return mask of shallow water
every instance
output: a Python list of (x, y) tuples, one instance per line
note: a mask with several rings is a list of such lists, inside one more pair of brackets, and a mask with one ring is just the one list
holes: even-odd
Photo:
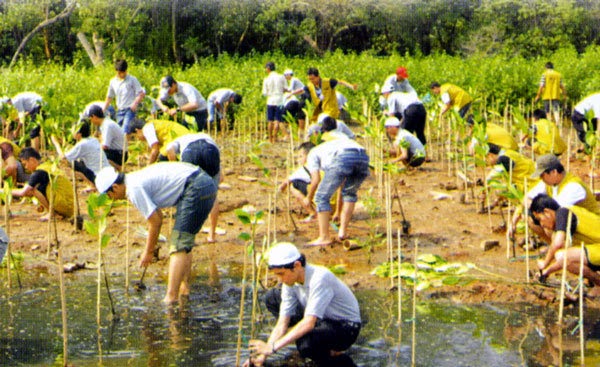
[[(104, 284), (102, 289), (101, 328), (96, 324), (96, 291), (95, 278), (91, 272), (81, 272), (67, 277), (69, 363), (79, 366), (235, 366), (240, 296), (239, 281), (223, 277), (218, 287), (209, 286), (207, 277), (196, 278), (189, 301), (182, 307), (165, 308), (161, 303), (165, 283), (156, 279), (146, 280), (147, 289), (140, 292), (134, 290), (125, 295), (122, 277), (113, 276), (111, 280), (112, 295), (115, 302), (115, 318), (111, 314)], [(418, 301), (415, 329), (415, 365), (420, 366), (544, 366), (557, 363), (561, 357), (565, 365), (579, 365), (579, 346), (578, 331), (571, 335), (576, 324), (575, 316), (568, 315), (572, 325), (566, 328), (562, 342), (563, 356), (559, 355), (561, 345), (555, 323), (555, 308), (544, 309), (525, 306), (451, 306), (431, 301)], [(0, 293), (0, 366), (48, 366), (62, 359), (61, 315), (58, 286), (39, 276), (36, 281), (25, 279), (24, 284), (36, 286), (28, 290), (10, 292), (4, 287)], [(358, 366), (410, 366), (412, 358), (412, 312), (410, 299), (403, 299), (401, 336), (397, 326), (397, 295), (392, 292), (357, 292), (365, 323), (357, 342), (348, 353)], [(600, 320), (600, 315), (591, 312), (586, 315), (586, 365), (594, 365), (600, 361), (600, 329), (592, 320)], [(249, 335), (251, 294), (247, 292), (243, 340), (245, 345)], [(287, 366), (294, 347), (287, 347), (271, 362), (275, 365)], [(269, 315), (257, 326), (259, 334), (264, 340), (275, 322)], [(244, 350), (242, 358), (248, 357)]]

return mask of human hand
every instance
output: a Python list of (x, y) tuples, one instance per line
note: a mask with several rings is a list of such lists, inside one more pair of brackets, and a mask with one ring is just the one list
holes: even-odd
[(143, 255), (140, 260), (140, 267), (146, 267), (150, 265), (153, 259), (153, 253), (151, 252), (145, 251)]
[(273, 345), (265, 342), (261, 340), (250, 340), (249, 343), (249, 348), (252, 354), (252, 355), (257, 356), (254, 358), (257, 358), (261, 356), (263, 356), (263, 361), (266, 356), (273, 354)]
[(174, 116), (177, 112), (177, 108), (171, 108), (173, 109), (168, 109), (167, 112), (167, 114), (171, 115), (169, 116)]
[(311, 201), (308, 197), (304, 197), (302, 200), (302, 201), (305, 207), (306, 206), (312, 206), (312, 199)]
[(249, 358), (244, 362), (243, 367), (249, 367), (258, 366), (262, 366), (266, 358), (264, 355), (260, 355), (258, 356)]
[(544, 260), (539, 260), (537, 262), (538, 268), (541, 272), (542, 271), (545, 269), (546, 265)]

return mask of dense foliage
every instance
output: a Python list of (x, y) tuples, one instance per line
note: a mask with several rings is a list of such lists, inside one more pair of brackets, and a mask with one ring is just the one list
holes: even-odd
[[(148, 92), (159, 83), (160, 78), (167, 73), (172, 74), (177, 80), (186, 81), (196, 86), (205, 97), (213, 90), (222, 87), (229, 87), (241, 93), (244, 99), (238, 113), (238, 118), (250, 120), (254, 123), (263, 119), (265, 102), (261, 94), (262, 79), (266, 76), (264, 65), (266, 61), (273, 60), (281, 73), (285, 68), (292, 68), (301, 80), (306, 81), (305, 73), (308, 67), (318, 67), (323, 76), (341, 79), (360, 85), (356, 92), (343, 87), (338, 88), (350, 101), (349, 109), (355, 118), (361, 119), (365, 102), (376, 110), (378, 89), (388, 75), (393, 73), (397, 65), (405, 65), (408, 69), (411, 83), (423, 97), (428, 91), (431, 81), (450, 82), (466, 88), (475, 98), (475, 109), (485, 108), (502, 114), (506, 105), (531, 104), (537, 90), (540, 77), (546, 60), (553, 60), (556, 69), (562, 73), (569, 97), (567, 102), (570, 106), (589, 93), (597, 92), (600, 84), (600, 47), (592, 47), (582, 54), (571, 48), (559, 50), (548, 58), (529, 60), (521, 56), (511, 57), (499, 56), (462, 58), (458, 56), (440, 55), (413, 57), (394, 55), (387, 57), (376, 57), (368, 53), (357, 54), (329, 53), (321, 57), (308, 58), (286, 57), (280, 54), (257, 55), (250, 57), (231, 57), (225, 55), (216, 59), (201, 59), (198, 63), (186, 68), (178, 66), (168, 67), (145, 63), (130, 64), (129, 72), (137, 77)], [(54, 63), (42, 66), (22, 62), (12, 69), (0, 69), (3, 79), (0, 94), (11, 96), (22, 91), (35, 91), (43, 96), (47, 104), (45, 108), (48, 116), (61, 126), (68, 126), (77, 119), (84, 106), (93, 100), (104, 100), (109, 80), (115, 75), (112, 65), (90, 68), (73, 65), (61, 65)]]
[[(68, 16), (36, 32), (25, 46), (21, 55), (37, 63), (47, 60), (89, 64), (96, 58), (110, 60), (125, 55), (129, 58), (163, 65), (173, 63), (188, 65), (203, 58), (227, 54), (240, 56), (277, 51), (289, 56), (318, 56), (338, 49), (344, 52), (365, 52), (381, 56), (394, 54), (427, 55), (438, 53), (463, 56), (500, 54), (506, 57), (522, 56), (527, 58), (548, 55), (561, 48), (569, 47), (580, 53), (600, 41), (600, 2), (592, 0), (354, 0), (105, 0), (13, 0), (0, 2), (0, 47), (3, 63), (9, 63), (20, 44), (35, 27), (59, 14), (75, 1), (76, 6)], [(84, 42), (89, 42), (89, 51), (82, 47)]]

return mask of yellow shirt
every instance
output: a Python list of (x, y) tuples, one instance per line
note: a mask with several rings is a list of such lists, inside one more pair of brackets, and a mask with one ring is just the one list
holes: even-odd
[(505, 149), (516, 151), (518, 150), (518, 145), (516, 141), (510, 133), (500, 125), (492, 123), (486, 123), (486, 134), (488, 143), (492, 143), (501, 147)]
[(533, 150), (536, 155), (554, 154), (559, 155), (566, 151), (567, 147), (560, 135), (560, 132), (555, 124), (546, 119), (540, 119), (533, 123), (536, 128), (535, 141), (532, 146)]
[(315, 107), (311, 120), (313, 122), (317, 120), (318, 116), (321, 112), (326, 113), (331, 117), (335, 119), (339, 116), (339, 109), (336, 96), (335, 89), (331, 87), (329, 78), (321, 78), (321, 94), (323, 97), (322, 101), (317, 94), (315, 86), (309, 82), (307, 85), (309, 92), (310, 92), (311, 100)]
[(163, 156), (167, 156), (166, 148), (168, 144), (180, 136), (186, 135), (191, 133), (187, 128), (180, 124), (174, 121), (166, 120), (151, 120), (148, 122), (153, 124), (160, 147), (160, 152)]
[(448, 93), (450, 100), (451, 105), (456, 107), (460, 109), (472, 102), (472, 98), (466, 91), (461, 88), (457, 86), (452, 84), (447, 83), (440, 86), (440, 94)]
[(542, 100), (556, 100), (560, 99), (561, 93), (561, 74), (556, 71), (552, 69), (547, 69), (543, 74), (545, 78), (545, 83), (542, 95)]
[[(46, 188), (45, 196), (50, 203), (52, 195), (54, 193), (54, 199), (52, 204), (55, 212), (67, 218), (71, 218), (73, 216), (74, 208), (73, 188), (71, 182), (59, 168), (53, 169), (53, 165), (49, 162), (44, 162), (38, 166), (36, 170), (41, 170), (47, 172), (51, 181)], [(55, 182), (55, 186), (54, 191), (52, 183), (53, 179)]]

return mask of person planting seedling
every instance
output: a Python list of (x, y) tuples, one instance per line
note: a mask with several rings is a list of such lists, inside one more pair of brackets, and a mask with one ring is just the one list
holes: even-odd
[(161, 209), (176, 206), (175, 221), (171, 234), (169, 250), (170, 255), (167, 291), (162, 302), (169, 304), (177, 302), (180, 297), (189, 295), (189, 284), (195, 235), (198, 233), (209, 214), (216, 198), (217, 188), (213, 180), (204, 170), (191, 164), (179, 162), (161, 162), (128, 174), (120, 173), (108, 166), (98, 173), (95, 183), (99, 193), (105, 193), (114, 200), (128, 199), (142, 214), (146, 218), (148, 225), (148, 232), (145, 249), (140, 260), (140, 266), (148, 267), (153, 259), (162, 225), (163, 216)]

